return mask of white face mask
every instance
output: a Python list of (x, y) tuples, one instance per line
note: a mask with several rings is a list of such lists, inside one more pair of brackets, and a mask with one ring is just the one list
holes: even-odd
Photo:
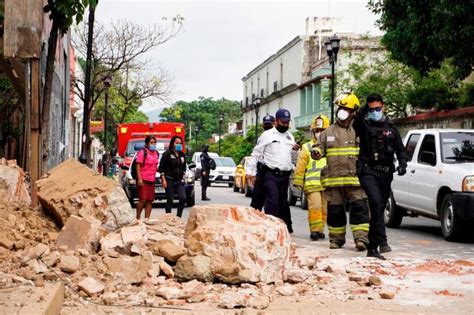
[(316, 139), (319, 141), (321, 133), (322, 132), (315, 132), (313, 133), (315, 138)]
[(340, 109), (337, 113), (337, 118), (341, 121), (345, 121), (349, 116), (350, 115), (349, 112), (343, 109)]

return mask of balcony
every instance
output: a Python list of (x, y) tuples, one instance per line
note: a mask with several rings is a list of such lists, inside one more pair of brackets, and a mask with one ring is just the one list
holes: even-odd
[(316, 116), (322, 114), (326, 115), (328, 118), (330, 115), (330, 110), (329, 108), (325, 108), (316, 112), (308, 114), (295, 117), (295, 128), (300, 129), (308, 129), (312, 123), (312, 119)]

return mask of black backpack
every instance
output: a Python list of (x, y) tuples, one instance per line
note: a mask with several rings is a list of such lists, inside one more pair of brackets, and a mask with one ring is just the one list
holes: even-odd
[(217, 166), (215, 160), (211, 158), (210, 157), (208, 164), (208, 165), (211, 170), (215, 170)]
[[(137, 179), (137, 167), (136, 157), (133, 161), (131, 166), (130, 167), (131, 171), (131, 175), (133, 179)], [(147, 157), (147, 151), (145, 149), (141, 149), (144, 151), (143, 165), (144, 165)], [(137, 152), (137, 156), (138, 154), (140, 152)]]

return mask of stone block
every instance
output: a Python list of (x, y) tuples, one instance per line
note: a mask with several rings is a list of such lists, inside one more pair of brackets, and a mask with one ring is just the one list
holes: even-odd
[(89, 296), (91, 296), (91, 297), (103, 292), (105, 288), (105, 287), (102, 283), (91, 277), (87, 277), (78, 283), (78, 288)]

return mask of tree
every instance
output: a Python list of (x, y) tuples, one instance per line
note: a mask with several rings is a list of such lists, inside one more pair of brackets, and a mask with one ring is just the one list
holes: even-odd
[(444, 60), (451, 58), (456, 71), (456, 77), (462, 79), (471, 73), (474, 63), (474, 54), (472, 54), (472, 45), (474, 38), (474, 2), (458, 0), (432, 0), (428, 1), (410, 0), (369, 0), (368, 6), (373, 13), (380, 14), (378, 22), (379, 27), (386, 32), (382, 39), (383, 43), (393, 55), (394, 59), (418, 70), (423, 75), (427, 75), (431, 69), (439, 68)]

